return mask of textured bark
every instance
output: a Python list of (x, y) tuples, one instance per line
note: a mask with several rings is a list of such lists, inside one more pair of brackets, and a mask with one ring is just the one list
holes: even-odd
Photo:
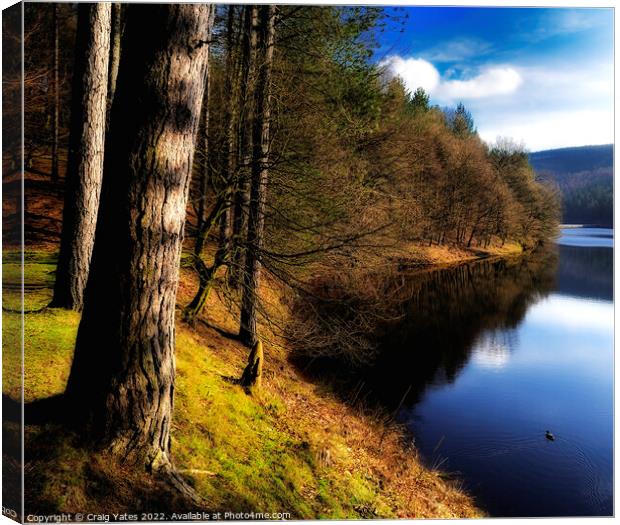
[(212, 288), (213, 280), (217, 271), (225, 262), (223, 250), (220, 248), (216, 253), (214, 261), (212, 265), (208, 267), (198, 257), (196, 260), (196, 267), (199, 278), (199, 287), (196, 294), (188, 306), (184, 310), (184, 320), (192, 325), (196, 318), (204, 307)]
[(189, 184), (207, 72), (208, 35), (211, 6), (207, 4), (129, 4), (126, 10), (127, 19), (114, 104), (112, 108), (109, 137), (107, 142), (101, 203), (91, 269), (66, 397), (74, 405), (74, 414), (87, 417), (96, 440), (129, 461), (144, 465), (147, 469), (167, 471), (170, 467), (170, 433), (174, 388), (175, 305)]
[(60, 250), (52, 306), (81, 310), (83, 303), (83, 292), (87, 280), (94, 239), (101, 186), (103, 164), (109, 55), (110, 3), (88, 4), (78, 5), (78, 32), (76, 38), (76, 58), (73, 85), (70, 138), (63, 215), (63, 225)]
[(205, 89), (205, 99), (203, 103), (203, 144), (202, 144), (204, 164), (201, 169), (199, 183), (199, 199), (197, 215), (196, 238), (194, 248), (194, 255), (199, 258), (202, 253), (206, 239), (206, 234), (208, 215), (208, 209), (207, 202), (209, 190), (209, 182), (211, 178), (210, 167), (210, 159), (209, 128), (209, 106), (210, 84), (209, 78), (207, 78)]
[(240, 167), (238, 171), (238, 178), (234, 194), (233, 251), (231, 263), (230, 284), (234, 287), (239, 286), (245, 263), (245, 247), (248, 219), (248, 210), (250, 198), (250, 168), (252, 156), (253, 93), (254, 75), (254, 68), (256, 57), (258, 13), (258, 5), (244, 6), (244, 26), (240, 107), (239, 130), (239, 149)]
[[(207, 74), (205, 86), (205, 92), (203, 104), (203, 133), (202, 138), (203, 164), (200, 176), (199, 187), (199, 203), (197, 217), (197, 233), (194, 251), (195, 256), (200, 257), (202, 253), (207, 234), (210, 227), (207, 201), (209, 186), (209, 182), (211, 179), (211, 164), (212, 148), (210, 142), (210, 112), (209, 107), (211, 96), (211, 86), (210, 75)], [(212, 28), (214, 20), (215, 9), (212, 9), (209, 23), (209, 27)], [(206, 39), (211, 40), (210, 31)], [(208, 54), (207, 61), (210, 61), (210, 54)]]
[(262, 372), (264, 356), (262, 342), (257, 340), (250, 353), (246, 367), (240, 379), (240, 384), (246, 388), (249, 393), (261, 388), (262, 380)]
[(238, 35), (235, 26), (235, 21), (237, 6), (229, 4), (228, 11), (226, 55), (226, 67), (225, 92), (228, 96), (225, 115), (226, 143), (227, 147), (223, 157), (222, 167), (225, 184), (222, 191), (226, 204), (222, 214), (220, 226), (220, 249), (228, 253), (230, 249), (232, 230), (233, 213), (231, 202), (238, 164), (237, 153), (236, 129), (238, 120), (239, 100), (239, 85), (238, 80), (240, 71), (238, 57)]
[(260, 6), (259, 14), (261, 63), (259, 68), (255, 95), (255, 114), (253, 130), (253, 152), (252, 173), (247, 242), (247, 250), (240, 322), (240, 338), (246, 345), (253, 346), (257, 341), (257, 314), (261, 264), (260, 260), (263, 241), (268, 174), (271, 108), (271, 80), (275, 35), (275, 6)]
[(58, 181), (59, 177), (58, 156), (59, 134), (60, 99), (59, 92), (59, 23), (58, 19), (59, 3), (53, 4), (53, 35), (54, 40), (53, 49), (52, 94), (53, 100), (52, 123), (52, 156), (51, 177), (53, 181)]
[(106, 114), (106, 130), (109, 125), (109, 117), (116, 87), (121, 49), (121, 39), (123, 30), (122, 17), (122, 3), (114, 3), (112, 7), (111, 23), (110, 52), (108, 82), (107, 111)]
[[(184, 319), (191, 324), (204, 306), (210, 292), (213, 277), (223, 262), (224, 253), (221, 247), (216, 254), (214, 264), (207, 268), (202, 260), (202, 252), (207, 238), (214, 225), (220, 220), (224, 204), (221, 198), (215, 203), (212, 210), (208, 213), (207, 199), (209, 182), (211, 178), (211, 162), (212, 148), (210, 144), (210, 114), (209, 110), (210, 90), (210, 78), (207, 74), (203, 112), (203, 128), (202, 145), (204, 162), (199, 183), (200, 196), (197, 221), (197, 233), (194, 248), (194, 265), (199, 277), (199, 288), (192, 301), (184, 308)], [(210, 25), (212, 26), (213, 16)]]
[(205, 265), (201, 257), (202, 248), (206, 239), (213, 228), (221, 218), (226, 203), (221, 197), (215, 204), (210, 214), (206, 219), (197, 239), (194, 255), (194, 267), (199, 277), (199, 287), (193, 299), (184, 309), (184, 320), (192, 325), (195, 319), (200, 313), (204, 306), (207, 300), (212, 287), (213, 281), (218, 269), (226, 263), (228, 253), (227, 246), (220, 244), (214, 258), (213, 264), (209, 267)]

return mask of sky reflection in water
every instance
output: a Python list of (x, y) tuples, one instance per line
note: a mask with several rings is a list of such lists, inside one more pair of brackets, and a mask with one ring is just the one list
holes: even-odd
[[(519, 322), (491, 323), (477, 335), (456, 375), (450, 378), (438, 366), (416, 402), (401, 410), (400, 417), (414, 432), (417, 444), (428, 463), (459, 474), (484, 508), (494, 516), (539, 516), (610, 515), (612, 510), (613, 390), (613, 351), (612, 250), (613, 239), (606, 230), (585, 229), (579, 232), (572, 230), (561, 238), (554, 290), (533, 298)], [(544, 438), (547, 428), (557, 437), (553, 443)], [(510, 287), (512, 281), (498, 282), (498, 287)]]

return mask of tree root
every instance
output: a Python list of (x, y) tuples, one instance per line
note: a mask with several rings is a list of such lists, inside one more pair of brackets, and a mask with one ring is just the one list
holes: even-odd
[(179, 497), (185, 502), (196, 506), (201, 509), (205, 508), (207, 503), (183, 477), (180, 472), (170, 462), (157, 471), (156, 475), (175, 496)]
[(167, 452), (160, 450), (150, 450), (141, 446), (133, 447), (125, 440), (121, 439), (109, 444), (106, 448), (107, 453), (116, 458), (119, 463), (132, 466), (138, 470), (143, 469), (146, 476), (151, 475), (169, 497), (174, 504), (185, 508), (189, 505), (201, 509), (206, 508), (207, 502), (201, 497), (173, 464)]

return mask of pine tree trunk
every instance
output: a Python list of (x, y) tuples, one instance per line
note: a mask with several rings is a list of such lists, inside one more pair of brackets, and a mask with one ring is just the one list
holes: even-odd
[(275, 34), (275, 6), (261, 6), (259, 15), (261, 58), (255, 94), (255, 115), (253, 131), (253, 152), (252, 173), (247, 242), (247, 250), (240, 323), (240, 338), (246, 345), (253, 346), (257, 341), (257, 314), (261, 264), (260, 260), (263, 240), (268, 173), (271, 107), (271, 79)]
[(58, 147), (59, 145), (59, 122), (60, 108), (59, 85), (59, 23), (58, 19), (59, 3), (53, 4), (53, 32), (54, 36), (53, 53), (53, 75), (52, 84), (53, 100), (52, 123), (52, 155), (51, 178), (53, 182), (57, 182), (59, 178)]
[(205, 89), (205, 99), (203, 103), (203, 138), (202, 142), (203, 158), (203, 165), (200, 172), (199, 187), (199, 199), (197, 216), (196, 237), (194, 248), (194, 256), (201, 257), (206, 239), (206, 232), (208, 216), (207, 197), (208, 197), (209, 181), (211, 177), (210, 168), (209, 122), (209, 107), (210, 81), (207, 77)]
[(196, 267), (199, 277), (199, 287), (196, 294), (190, 303), (184, 310), (184, 320), (192, 325), (204, 306), (209, 296), (217, 270), (225, 263), (223, 249), (220, 248), (216, 253), (213, 264), (209, 267), (204, 264), (201, 259), (196, 259)]
[(142, 464), (149, 470), (168, 470), (170, 466), (170, 432), (174, 389), (175, 305), (189, 185), (208, 65), (207, 56), (211, 4), (129, 4), (126, 10), (127, 22), (106, 152), (101, 204), (91, 268), (66, 396), (76, 415), (86, 416), (97, 442), (122, 456), (125, 460)]
[(252, 393), (260, 388), (262, 383), (262, 373), (264, 356), (262, 342), (258, 339), (253, 346), (248, 359), (248, 363), (245, 368), (239, 382), (245, 388), (248, 393)]
[(235, 173), (237, 169), (237, 159), (236, 130), (238, 115), (238, 62), (237, 58), (238, 38), (235, 28), (235, 19), (237, 7), (229, 4), (228, 8), (227, 49), (225, 92), (228, 97), (225, 116), (226, 142), (226, 149), (222, 163), (225, 185), (222, 191), (226, 204), (221, 217), (220, 230), (220, 249), (227, 253), (229, 252), (232, 233), (233, 210), (231, 204), (231, 199), (235, 182)]
[[(203, 163), (200, 175), (199, 188), (199, 203), (197, 217), (197, 234), (194, 249), (194, 253), (196, 257), (201, 257), (208, 231), (210, 228), (207, 201), (209, 182), (211, 178), (211, 163), (212, 147), (210, 143), (210, 112), (209, 107), (211, 96), (211, 83), (210, 76), (208, 73), (205, 82), (205, 92), (203, 104), (203, 126), (202, 145)], [(210, 18), (209, 27), (212, 27), (214, 20), (215, 9), (212, 9)], [(207, 39), (211, 39), (210, 32)], [(206, 61), (210, 60), (209, 54)]]
[(83, 303), (83, 292), (87, 280), (94, 239), (101, 186), (103, 164), (109, 55), (110, 3), (88, 3), (78, 5), (78, 33), (76, 37), (76, 58), (73, 85), (70, 138), (60, 250), (52, 306), (81, 310)]
[(216, 252), (213, 263), (209, 268), (203, 262), (201, 255), (202, 248), (209, 233), (218, 220), (221, 216), (225, 202), (220, 198), (215, 204), (210, 216), (206, 219), (203, 228), (199, 233), (196, 243), (194, 255), (194, 266), (199, 278), (199, 287), (193, 299), (185, 308), (183, 314), (184, 320), (190, 324), (193, 324), (196, 318), (200, 313), (204, 306), (207, 300), (212, 287), (213, 281), (218, 270), (222, 266), (226, 263), (228, 252), (226, 245), (220, 244)]
[(234, 195), (234, 209), (233, 236), (234, 248), (231, 262), (230, 283), (235, 289), (240, 283), (246, 259), (245, 255), (246, 247), (245, 247), (248, 219), (248, 212), (250, 197), (250, 180), (252, 152), (252, 131), (253, 113), (252, 102), (253, 98), (254, 66), (256, 58), (258, 11), (258, 5), (244, 6), (244, 25), (241, 90), (240, 105), (239, 132), (239, 157), (241, 161), (241, 165), (238, 171), (238, 179)]
[[(209, 110), (210, 90), (210, 78), (207, 73), (203, 106), (203, 133), (202, 138), (203, 162), (199, 184), (199, 202), (197, 222), (197, 233), (194, 248), (194, 266), (199, 278), (199, 287), (193, 299), (184, 309), (184, 320), (192, 324), (203, 308), (208, 298), (214, 276), (221, 263), (219, 262), (223, 254), (221, 248), (217, 251), (214, 263), (211, 267), (206, 267), (202, 259), (202, 254), (206, 240), (213, 226), (221, 218), (222, 204), (222, 198), (218, 199), (210, 213), (208, 213), (207, 201), (209, 181), (212, 175), (210, 167), (212, 151), (210, 140), (210, 114)], [(211, 15), (214, 15), (214, 8)], [(213, 16), (210, 25), (212, 26)]]
[(468, 240), (467, 246), (468, 248), (471, 247), (476, 231), (476, 230), (475, 226), (472, 230)]
[(119, 66), (121, 49), (122, 25), (122, 3), (112, 3), (110, 47), (109, 72), (108, 77), (108, 92), (107, 101), (106, 124), (106, 129), (108, 128), (110, 112), (115, 92)]

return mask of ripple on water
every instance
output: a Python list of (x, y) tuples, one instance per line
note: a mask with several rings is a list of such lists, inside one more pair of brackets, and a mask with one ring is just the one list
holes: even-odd
[[(606, 456), (588, 451), (575, 439), (557, 435), (555, 441), (546, 440), (543, 432), (535, 435), (516, 435), (509, 432), (498, 430), (493, 436), (474, 434), (472, 426), (458, 437), (457, 443), (452, 447), (449, 438), (444, 438), (434, 452), (433, 463), (437, 466), (458, 469), (460, 463), (474, 461), (481, 464), (498, 465), (497, 477), (476, 483), (479, 486), (489, 482), (504, 484), (508, 487), (518, 484), (523, 494), (527, 494), (533, 499), (544, 498), (540, 487), (553, 487), (554, 493), (563, 493), (567, 499), (574, 498), (580, 500), (583, 506), (592, 509), (592, 515), (609, 513), (611, 508), (611, 481), (605, 473)], [(505, 468), (514, 462), (518, 463), (518, 468)]]

